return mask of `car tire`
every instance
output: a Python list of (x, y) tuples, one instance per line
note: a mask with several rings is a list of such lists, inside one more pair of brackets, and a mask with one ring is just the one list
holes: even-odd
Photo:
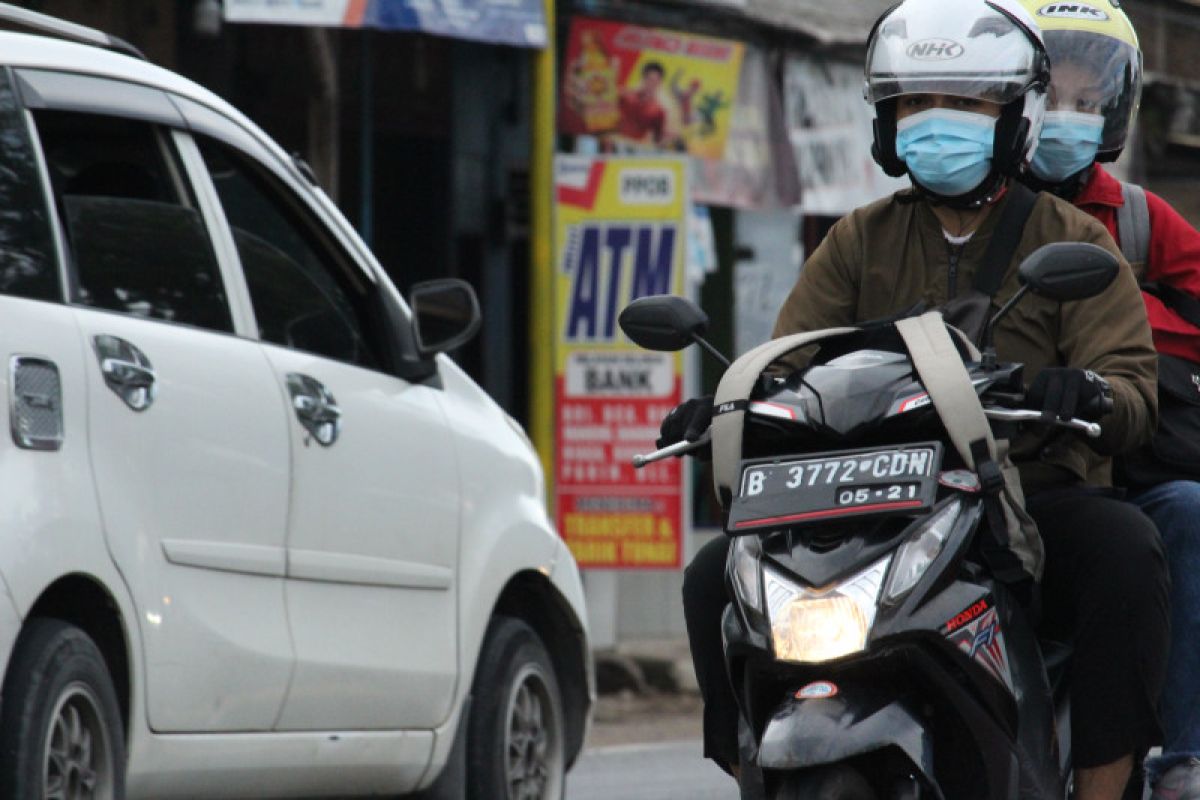
[(110, 674), (95, 643), (81, 629), (56, 619), (36, 618), (29, 621), (18, 638), (0, 694), (0, 797), (123, 800), (125, 792), (125, 745), (121, 714)]
[(467, 738), (467, 800), (562, 800), (565, 780), (564, 724), (561, 695), (549, 655), (536, 632), (521, 620), (500, 616), (492, 620), (483, 644), (472, 687), (473, 698)]

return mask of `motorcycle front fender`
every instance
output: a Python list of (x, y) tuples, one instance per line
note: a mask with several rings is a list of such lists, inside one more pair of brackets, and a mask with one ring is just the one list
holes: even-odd
[(913, 713), (895, 698), (873, 697), (871, 691), (851, 691), (831, 697), (804, 699), (790, 698), (776, 710), (766, 725), (759, 749), (759, 766), (767, 770), (799, 770), (833, 763), (894, 747), (904, 753), (940, 800), (945, 800), (933, 774), (933, 745), (929, 734)]

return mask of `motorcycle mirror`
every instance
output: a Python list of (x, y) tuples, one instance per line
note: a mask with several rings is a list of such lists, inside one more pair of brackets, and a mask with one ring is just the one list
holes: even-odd
[(1060, 242), (1041, 246), (1020, 264), (1019, 279), (1035, 293), (1061, 302), (1084, 299), (1097, 295), (1107, 289), (1119, 272), (1119, 262), (1113, 254), (1098, 245), (1078, 242)]
[(634, 343), (648, 350), (661, 351), (679, 351), (690, 345), (707, 330), (709, 321), (707, 315), (693, 302), (685, 298), (672, 295), (651, 295), (634, 300), (619, 313), (618, 322), (621, 329)]
[(1029, 291), (1060, 302), (1085, 299), (1100, 294), (1113, 282), (1119, 271), (1119, 262), (1113, 254), (1098, 245), (1080, 242), (1058, 242), (1041, 246), (1020, 264), (1018, 276), (1022, 286), (988, 322), (984, 329), (981, 344), (983, 366), (994, 366), (996, 359), (994, 345), (994, 327)]
[(708, 317), (696, 304), (685, 298), (672, 295), (652, 295), (636, 299), (623, 309), (617, 320), (623, 332), (635, 343), (648, 350), (668, 352), (682, 350), (694, 342), (699, 344), (727, 368), (730, 364), (730, 360), (703, 338), (708, 326)]

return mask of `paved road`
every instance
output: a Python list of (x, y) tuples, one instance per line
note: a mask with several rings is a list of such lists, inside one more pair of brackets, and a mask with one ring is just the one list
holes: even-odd
[(587, 749), (568, 776), (566, 800), (678, 800), (683, 797), (692, 800), (737, 800), (738, 792), (733, 780), (715, 766), (701, 757), (700, 741), (677, 741), (605, 746)]

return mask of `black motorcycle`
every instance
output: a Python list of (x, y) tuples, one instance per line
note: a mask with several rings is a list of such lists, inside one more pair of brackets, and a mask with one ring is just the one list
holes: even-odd
[[(741, 797), (781, 800), (853, 800), (1069, 798), (1070, 794), (1070, 732), (1063, 680), (1067, 649), (1038, 642), (1013, 584), (998, 577), (979, 475), (963, 466), (894, 326), (883, 322), (824, 340), (804, 369), (763, 374), (747, 401), (738, 487), (727, 501), (726, 531), (732, 538), (726, 576), (732, 599), (722, 620), (726, 662), (741, 711)], [(980, 404), (997, 437), (1010, 439), (1021, 425), (1046, 423), (1039, 412), (1023, 408), (1022, 366), (996, 361), (990, 330), (1029, 290), (1061, 302), (1101, 293), (1117, 274), (1116, 258), (1091, 245), (1057, 244), (1036, 252), (1021, 267), (1022, 291), (986, 325), (982, 357), (965, 365)], [(658, 296), (637, 300), (621, 314), (621, 328), (632, 341), (648, 349), (674, 351), (703, 340), (707, 317), (682, 297)], [(637, 465), (705, 447), (709, 438), (684, 441), (634, 460)], [(1076, 419), (1051, 422), (1098, 437), (1097, 423)]]

